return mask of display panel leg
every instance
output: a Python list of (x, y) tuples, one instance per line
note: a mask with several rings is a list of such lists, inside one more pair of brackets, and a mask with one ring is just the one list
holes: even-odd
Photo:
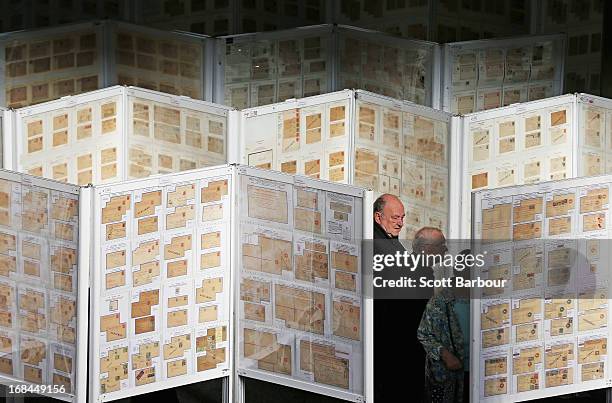
[(230, 403), (229, 392), (229, 377), (224, 377), (222, 380), (222, 402), (225, 403)]
[(612, 403), (612, 388), (607, 388), (606, 391), (606, 403)]
[(236, 373), (236, 375), (234, 383), (234, 396), (233, 396), (235, 403), (244, 403), (245, 401), (245, 391), (244, 378)]

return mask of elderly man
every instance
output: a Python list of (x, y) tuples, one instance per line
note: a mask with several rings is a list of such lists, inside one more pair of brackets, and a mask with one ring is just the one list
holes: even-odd
[(405, 217), (404, 207), (401, 201), (396, 196), (389, 194), (383, 194), (375, 200), (373, 208), (374, 218), (374, 239), (388, 239), (396, 241), (389, 244), (398, 245), (403, 251), (404, 249), (397, 239), (403, 227), (403, 221)]
[[(403, 227), (403, 221), (405, 216), (403, 203), (396, 196), (389, 194), (383, 194), (375, 200), (373, 207), (373, 255), (388, 255), (395, 256), (397, 252), (404, 253), (405, 249), (399, 240), (398, 237)], [(403, 273), (398, 270), (394, 270), (395, 264), (387, 262), (384, 269), (384, 278), (389, 279), (399, 278)], [(389, 299), (400, 299), (405, 297), (401, 289), (394, 290), (386, 288), (384, 298)], [(380, 298), (381, 296), (375, 294), (375, 297)]]
[[(375, 289), (374, 317), (375, 339), (374, 354), (375, 398), (381, 401), (393, 401), (397, 399), (396, 386), (400, 384), (411, 390), (418, 391), (423, 388), (423, 380), (422, 373), (418, 372), (408, 377), (396, 368), (396, 362), (409, 362), (416, 367), (424, 365), (424, 354), (419, 342), (414, 336), (416, 332), (427, 299), (411, 299), (406, 290), (398, 289), (386, 289), (379, 295)], [(403, 222), (405, 215), (403, 204), (397, 197), (389, 194), (384, 194), (375, 201), (373, 207), (373, 221), (374, 254), (385, 254), (394, 255), (398, 252), (402, 253), (406, 250), (398, 238), (403, 226)], [(396, 279), (405, 274), (406, 270), (395, 270), (395, 266), (386, 266), (384, 272), (384, 279)], [(403, 332), (397, 331), (398, 321), (401, 321)], [(404, 347), (398, 350), (398, 344)]]
[[(444, 287), (444, 289), (436, 289), (434, 295), (427, 304), (417, 331), (417, 337), (426, 352), (425, 369), (425, 401), (435, 403), (461, 403), (463, 399), (464, 376), (462, 363), (464, 352), (463, 336), (455, 310), (455, 300), (452, 291)], [(414, 253), (422, 253), (432, 256), (444, 255), (447, 251), (445, 238), (442, 232), (437, 228), (424, 227), (416, 233), (413, 243)], [(449, 273), (435, 272), (436, 278), (447, 277)]]

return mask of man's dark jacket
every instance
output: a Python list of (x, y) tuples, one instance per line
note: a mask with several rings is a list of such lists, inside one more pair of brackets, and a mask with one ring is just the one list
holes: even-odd
[(406, 250), (405, 249), (396, 236), (389, 236), (386, 232), (378, 223), (374, 222), (373, 224), (374, 228), (373, 232), (374, 238), (374, 243), (373, 254), (388, 254), (395, 255), (396, 251), (402, 252)]
[[(385, 289), (382, 296), (375, 291), (374, 312), (374, 369), (375, 397), (381, 401), (397, 401), (397, 385), (402, 385), (403, 390), (413, 390), (416, 401), (422, 392), (424, 382), (423, 371), (425, 363), (425, 354), (416, 334), (427, 300), (413, 299), (406, 299), (406, 289)], [(381, 226), (373, 222), (373, 254), (394, 254), (398, 251), (402, 253), (406, 250), (397, 237), (389, 236)], [(395, 279), (407, 274), (406, 270), (389, 266), (382, 271), (384, 279)], [(409, 362), (414, 371), (410, 371), (410, 377), (397, 369), (397, 362)]]

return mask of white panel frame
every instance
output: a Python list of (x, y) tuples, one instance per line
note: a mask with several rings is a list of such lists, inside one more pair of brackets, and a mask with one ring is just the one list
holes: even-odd
[(602, 173), (608, 173), (606, 165), (612, 162), (612, 160), (608, 160), (607, 157), (612, 155), (612, 139), (606, 134), (610, 129), (607, 127), (604, 128), (604, 133), (602, 133), (602, 147), (598, 149), (588, 146), (584, 143), (585, 137), (585, 133), (580, 131), (583, 124), (584, 115), (582, 112), (582, 107), (594, 107), (604, 109), (608, 111), (612, 111), (612, 99), (610, 99), (599, 96), (582, 93), (578, 93), (576, 96), (576, 118), (575, 116), (577, 139), (576, 147), (580, 161), (579, 169), (576, 175), (585, 176), (581, 174), (585, 168), (582, 164), (582, 155), (584, 151), (590, 151), (600, 153), (603, 159), (603, 168)]
[[(571, 144), (566, 145), (567, 154), (571, 156), (571, 177), (577, 177), (579, 160), (577, 160), (578, 152), (578, 137), (576, 117), (576, 95), (570, 94), (534, 101), (510, 105), (510, 106), (472, 113), (463, 116), (460, 143), (453, 153), (460, 156), (461, 162), (461, 169), (455, 171), (461, 175), (461, 179), (455, 177), (455, 181), (460, 180), (461, 191), (460, 196), (461, 211), (458, 215), (458, 230), (461, 239), (470, 239), (471, 223), (471, 188), (469, 170), (470, 161), (466, 154), (469, 150), (470, 124), (497, 118), (516, 116), (528, 112), (570, 104), (572, 108), (568, 115), (572, 118)], [(548, 150), (543, 148), (542, 155), (548, 155)]]
[[(87, 314), (88, 306), (90, 265), (89, 267), (90, 235), (91, 211), (90, 207), (91, 197), (91, 189), (63, 183), (43, 178), (6, 170), (0, 168), (0, 179), (76, 195), (79, 197), (78, 240), (78, 251), (77, 308), (77, 342), (74, 347), (76, 352), (75, 369), (74, 396), (64, 393), (55, 394), (51, 393), (41, 393), (40, 395), (67, 402), (77, 403), (85, 399), (87, 387), (87, 380), (88, 336), (89, 319)], [(0, 384), (6, 385), (11, 384), (34, 385), (22, 379), (8, 377), (0, 374)]]
[[(115, 400), (209, 380), (231, 376), (234, 367), (233, 354), (231, 350), (234, 324), (232, 311), (228, 311), (228, 323), (229, 343), (227, 354), (228, 369), (210, 369), (204, 374), (182, 376), (176, 379), (155, 382), (136, 388), (132, 387), (119, 392), (111, 392), (113, 396), (102, 396), (99, 392), (100, 341), (99, 332), (100, 327), (99, 314), (101, 303), (100, 289), (101, 255), (101, 242), (100, 238), (101, 216), (95, 213), (93, 218), (92, 239), (93, 252), (91, 263), (90, 311), (91, 323), (89, 334), (91, 346), (89, 350), (89, 402), (102, 402)], [(137, 187), (141, 189), (222, 176), (231, 176), (232, 182), (237, 181), (233, 166), (223, 165), (219, 166), (165, 175), (156, 175), (146, 178), (93, 187), (92, 198), (92, 212), (100, 211), (102, 195), (113, 192), (125, 192), (130, 191)], [(230, 307), (234, 290), (231, 286), (223, 303)], [(233, 283), (231, 266), (225, 269), (225, 273), (228, 277), (228, 284)], [(233, 246), (230, 250), (230, 257), (235, 254)], [(234, 225), (230, 222), (229, 227), (234, 231)], [(231, 198), (235, 197), (232, 189)], [(229, 397), (231, 402), (231, 390)]]
[[(364, 296), (363, 300), (365, 328), (364, 335), (364, 372), (365, 376), (364, 385), (364, 402), (374, 403), (374, 338), (375, 334), (374, 329), (374, 289), (372, 280), (368, 282), (366, 277), (366, 281), (362, 281), (364, 288), (362, 292)], [(367, 241), (373, 238), (373, 225), (369, 224), (374, 222), (373, 214), (373, 210), (370, 206), (374, 205), (374, 193), (370, 190), (366, 190), (364, 194), (363, 203), (363, 239)], [(362, 261), (367, 256), (362, 256)], [(362, 247), (362, 255), (365, 249)]]
[(462, 117), (454, 115), (451, 119), (451, 126), (449, 144), (449, 171), (448, 175), (449, 181), (449, 208), (448, 239), (452, 239), (456, 240), (461, 239), (462, 234), (460, 230), (461, 220), (461, 216), (463, 200), (461, 191), (463, 178), (462, 164), (464, 159), (464, 155), (462, 151), (463, 141), (463, 129), (464, 121)]
[(455, 51), (471, 50), (473, 51), (484, 50), (492, 48), (499, 49), (505, 49), (510, 47), (525, 46), (544, 41), (553, 41), (556, 53), (553, 62), (556, 67), (555, 72), (555, 76), (553, 80), (538, 81), (530, 81), (525, 84), (515, 84), (526, 87), (543, 82), (553, 81), (553, 95), (561, 95), (563, 90), (564, 80), (565, 50), (567, 45), (566, 34), (548, 34), (550, 35), (528, 36), (523, 36), (511, 38), (499, 39), (489, 39), (469, 41), (450, 43), (443, 46), (441, 62), (443, 69), (440, 73), (440, 109), (451, 112), (453, 99), (452, 76), (452, 72), (454, 68), (454, 62), (453, 55)]
[(11, 149), (13, 134), (14, 133), (12, 128), (13, 112), (7, 109), (0, 107), (0, 168), (5, 166), (9, 166), (4, 161), (6, 158), (11, 159), (12, 157)]
[[(471, 196), (472, 215), (471, 228), (474, 239), (480, 239), (479, 231), (481, 224), (481, 216), (483, 201), (489, 199), (495, 199), (519, 195), (549, 192), (570, 188), (585, 187), (606, 183), (612, 183), (612, 175), (603, 175), (581, 178), (575, 178), (529, 185), (523, 185), (494, 189), (487, 189), (473, 192)], [(607, 376), (604, 380), (579, 383), (547, 389), (547, 388), (516, 394), (509, 393), (504, 396), (497, 396), (486, 399), (487, 402), (502, 403), (510, 403), (518, 401), (525, 401), (557, 396), (585, 391), (612, 387), (612, 375), (609, 368), (612, 363), (612, 355), (608, 352), (607, 359)], [(471, 296), (470, 313), (472, 338), (470, 346), (470, 403), (480, 402), (480, 359), (479, 355), (481, 342), (481, 330), (479, 325), (481, 300), (476, 296), (476, 290), (471, 288)], [(612, 336), (612, 325), (608, 318), (607, 335), (609, 341)], [(576, 381), (579, 374), (574, 374)]]
[[(235, 382), (235, 392), (234, 396), (237, 402), (245, 403), (245, 389), (244, 378), (250, 378), (274, 384), (281, 385), (357, 403), (365, 402), (364, 397), (371, 396), (373, 401), (373, 299), (368, 302), (364, 289), (361, 300), (364, 309), (362, 313), (363, 355), (363, 361), (364, 395), (347, 392), (335, 388), (278, 375), (261, 370), (239, 368), (239, 355), (238, 337), (234, 338)], [(329, 182), (298, 175), (291, 175), (275, 171), (261, 169), (243, 165), (236, 165), (235, 183), (240, 182), (240, 176), (250, 176), (300, 186), (306, 186), (326, 191), (349, 195), (361, 199), (363, 211), (362, 219), (370, 219), (370, 221), (361, 223), (361, 232), (363, 240), (367, 239), (368, 233), (371, 237), (371, 211), (370, 206), (365, 202), (373, 202), (372, 192), (356, 187), (344, 184)], [(240, 221), (237, 216), (234, 226), (234, 242), (239, 242)], [(234, 332), (239, 328), (239, 318), (234, 311)], [(236, 275), (234, 281), (236, 290), (239, 290), (240, 275)], [(234, 299), (235, 305), (240, 296), (235, 290)], [(239, 205), (236, 191), (235, 206)], [(235, 246), (235, 256), (239, 252), (239, 248)], [(368, 334), (372, 338), (368, 340)]]

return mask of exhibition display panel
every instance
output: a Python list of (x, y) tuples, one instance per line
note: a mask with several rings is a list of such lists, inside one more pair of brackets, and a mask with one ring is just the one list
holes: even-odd
[(475, 276), (488, 280), (506, 280), (506, 286), (491, 285), (472, 290), (471, 307), (471, 401), (511, 402), (535, 399), (610, 387), (610, 357), (607, 351), (607, 344), (610, 338), (609, 292), (610, 232), (609, 195), (612, 184), (612, 176), (597, 176), (479, 191), (473, 194), (473, 253), (485, 255), (486, 265), (476, 269)]
[(0, 231), (0, 336), (2, 348), (0, 355), (0, 384), (44, 385), (41, 394), (70, 402), (79, 402), (85, 399), (87, 383), (88, 317), (87, 311), (89, 271), (90, 189), (61, 183), (14, 172), (1, 170), (0, 175)]
[(94, 217), (91, 327), (90, 372), (92, 381), (90, 392), (91, 401), (108, 401), (229, 375), (232, 349), (231, 330), (232, 312), (230, 302), (231, 291), (232, 233), (232, 197), (234, 167), (224, 166), (161, 176), (94, 187), (93, 202)]
[(407, 238), (419, 228), (426, 225), (449, 229), (450, 197), (457, 197), (458, 192), (451, 193), (449, 176), (451, 161), (454, 165), (460, 160), (450, 154), (454, 148), (450, 141), (456, 141), (461, 119), (442, 111), (364, 91), (343, 91), (280, 103), (241, 111), (238, 161), (249, 165), (294, 174), (301, 174), (334, 182), (353, 184), (374, 190), (376, 194), (388, 193), (395, 194), (405, 202), (407, 210), (406, 225), (401, 237)]
[(36, 175), (82, 185), (108, 183), (133, 178), (139, 178), (158, 173), (175, 172), (226, 163), (228, 133), (237, 113), (230, 108), (184, 97), (171, 95), (137, 88), (116, 86), (110, 88), (73, 96), (42, 104), (19, 109), (14, 112), (14, 136), (6, 137), (4, 158), (5, 166)]
[(580, 161), (577, 157), (576, 106), (576, 95), (564, 95), (558, 97), (514, 105), (502, 108), (465, 115), (463, 119), (462, 149), (452, 150), (462, 159), (461, 170), (462, 202), (460, 226), (462, 236), (468, 239), (470, 234), (471, 192), (480, 189), (495, 188), (576, 177)]
[(346, 26), (337, 26), (337, 32), (338, 52), (336, 65), (337, 77), (334, 86), (334, 90), (349, 89), (361, 89), (398, 99), (407, 100), (422, 105), (439, 107), (440, 49), (438, 43), (400, 38), (374, 31)]
[(212, 40), (203, 35), (157, 30), (122, 22), (105, 20), (88, 23), (62, 25), (57, 27), (4, 34), (0, 36), (0, 106), (19, 108), (68, 96), (84, 93), (118, 84), (132, 85), (177, 95), (184, 95), (196, 99), (212, 99), (212, 69), (214, 53)]
[(501, 39), (492, 39), (451, 43), (443, 46), (442, 66), (441, 106), (443, 110), (461, 114), (466, 114), (518, 103), (542, 99), (562, 94), (563, 85), (566, 38), (562, 33), (553, 35), (529, 36)]
[(241, 109), (280, 102), (287, 99), (322, 94), (332, 91), (333, 86), (334, 40), (334, 27), (330, 25), (321, 25), (281, 31), (229, 36), (216, 39), (216, 54), (218, 62), (216, 68), (214, 101)]
[(260, 106), (290, 99), (322, 94), (339, 90), (361, 88), (430, 106), (437, 106), (439, 102), (439, 47), (437, 43), (400, 38), (374, 31), (347, 26), (318, 25), (282, 31), (228, 36), (217, 40), (217, 58), (214, 101), (241, 109)]
[(363, 276), (361, 245), (365, 228), (366, 193), (363, 189), (270, 171), (264, 171), (246, 167), (238, 167), (238, 192), (235, 288), (237, 319), (237, 375), (276, 383), (355, 402), (364, 401), (365, 391), (372, 386), (365, 382), (364, 346), (373, 335), (366, 331), (366, 303)]

